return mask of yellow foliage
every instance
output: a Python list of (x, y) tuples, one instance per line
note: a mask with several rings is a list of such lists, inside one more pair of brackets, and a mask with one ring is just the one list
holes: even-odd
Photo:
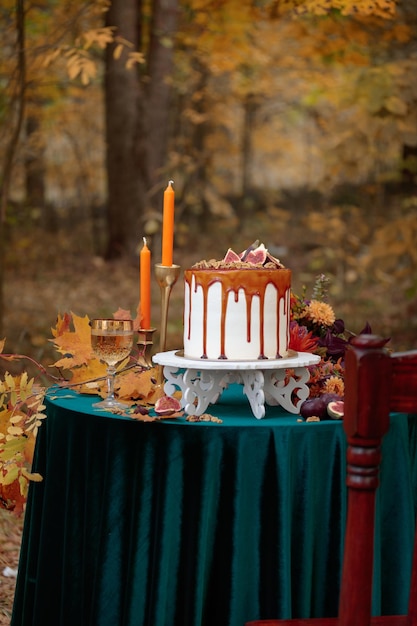
[(373, 15), (390, 20), (395, 15), (396, 9), (396, 0), (286, 0), (283, 3), (287, 10), (294, 10), (300, 14), (304, 14), (309, 13), (315, 15), (322, 16), (327, 15), (330, 11), (335, 9), (340, 11), (342, 15), (362, 15), (369, 16)]
[(87, 85), (96, 76), (97, 70), (97, 65), (88, 55), (85, 50), (75, 50), (68, 50), (65, 55), (67, 58), (67, 69), (69, 78), (73, 80), (78, 77), (80, 77), (82, 84)]
[(114, 35), (115, 27), (102, 27), (93, 29), (95, 28), (89, 30), (82, 33), (81, 39), (84, 43), (83, 47), (86, 51), (94, 45), (96, 45), (101, 49), (105, 49), (107, 45), (114, 41)]
[[(34, 387), (34, 379), (29, 379), (26, 372), (20, 375), (14, 376), (6, 371), (0, 384), (0, 492), (13, 493), (14, 504), (10, 505), (20, 512), (26, 497), (29, 480), (41, 480), (41, 476), (30, 472), (33, 455), (34, 443), (38, 428), (46, 416), (43, 412), (45, 408), (43, 404), (43, 392)], [(13, 487), (11, 491), (7, 491), (8, 487)], [(17, 484), (17, 490), (12, 486)]]
[(126, 68), (127, 69), (131, 69), (136, 65), (145, 63), (145, 57), (143, 53), (130, 51), (128, 54), (127, 59), (125, 64)]
[(417, 218), (413, 213), (389, 221), (378, 228), (375, 233), (367, 254), (364, 259), (365, 268), (371, 273), (377, 267), (384, 282), (396, 282), (404, 288), (417, 289), (417, 249), (415, 243), (417, 239)]

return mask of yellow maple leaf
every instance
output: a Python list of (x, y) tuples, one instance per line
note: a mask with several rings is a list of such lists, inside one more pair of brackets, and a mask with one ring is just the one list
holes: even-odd
[(60, 314), (58, 314), (57, 321), (55, 328), (51, 328), (52, 335), (55, 337), (61, 336), (64, 332), (68, 332), (70, 329), (71, 319), (71, 315), (66, 312), (62, 318)]
[(117, 378), (116, 387), (117, 394), (120, 399), (147, 399), (152, 396), (155, 388), (156, 374), (156, 368), (152, 368), (141, 372), (130, 371), (124, 375)]
[(71, 313), (74, 330), (65, 330), (58, 336), (51, 340), (55, 345), (59, 353), (65, 355), (64, 358), (57, 361), (52, 365), (59, 368), (70, 369), (77, 366), (87, 364), (92, 357), (91, 338), (91, 330), (88, 316), (81, 317)]
[[(71, 386), (80, 385), (76, 390), (85, 393), (97, 394), (102, 386), (105, 385), (105, 381), (99, 381), (96, 379), (104, 378), (106, 374), (106, 365), (94, 357), (87, 364), (71, 369)], [(97, 382), (93, 385), (93, 381), (97, 381)]]

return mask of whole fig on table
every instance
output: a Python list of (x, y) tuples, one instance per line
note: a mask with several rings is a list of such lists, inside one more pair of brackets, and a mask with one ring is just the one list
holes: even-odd
[(306, 419), (310, 417), (318, 417), (321, 419), (325, 416), (327, 409), (327, 404), (323, 400), (321, 396), (313, 398), (310, 398), (303, 402), (300, 409), (300, 413), (303, 418)]
[(310, 398), (303, 402), (300, 408), (300, 415), (305, 419), (315, 416), (321, 419), (325, 419), (329, 417), (327, 410), (328, 404), (331, 402), (340, 401), (341, 397), (336, 394), (326, 393), (314, 398)]

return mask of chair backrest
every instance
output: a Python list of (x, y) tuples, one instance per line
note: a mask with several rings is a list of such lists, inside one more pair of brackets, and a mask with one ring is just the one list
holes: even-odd
[[(354, 338), (346, 353), (345, 370), (345, 405), (344, 426), (348, 444), (347, 459), (348, 511), (339, 613), (339, 626), (369, 626), (371, 613), (375, 496), (379, 481), (379, 470), (382, 438), (388, 429), (390, 412), (417, 413), (417, 351), (390, 354), (384, 346), (386, 341), (374, 335), (361, 335)], [(417, 624), (417, 542), (415, 542), (409, 609), (407, 624)]]

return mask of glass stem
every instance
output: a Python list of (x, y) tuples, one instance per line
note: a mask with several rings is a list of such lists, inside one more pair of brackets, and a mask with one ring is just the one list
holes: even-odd
[(107, 398), (110, 399), (114, 399), (114, 390), (115, 376), (116, 368), (113, 366), (108, 366), (107, 373)]

